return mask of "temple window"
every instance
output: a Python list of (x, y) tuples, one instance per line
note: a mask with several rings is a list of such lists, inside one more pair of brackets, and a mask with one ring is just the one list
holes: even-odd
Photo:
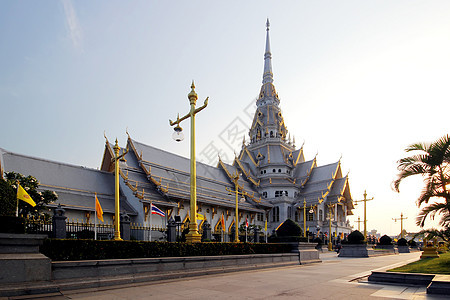
[(272, 222), (279, 222), (279, 207), (274, 207), (272, 210)]

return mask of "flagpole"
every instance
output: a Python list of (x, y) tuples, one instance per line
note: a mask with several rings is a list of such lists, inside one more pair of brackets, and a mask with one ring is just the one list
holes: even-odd
[(150, 209), (149, 224), (150, 229), (149, 234), (149, 241), (153, 240), (152, 239), (152, 221), (153, 207), (152, 209), (153, 203), (152, 205), (152, 200), (150, 200)]
[(95, 192), (94, 203), (95, 218), (94, 223), (94, 239), (97, 240), (97, 214), (96, 203), (97, 199), (96, 195), (97, 195)]
[(19, 202), (18, 194), (19, 190), (19, 181), (16, 182), (17, 186), (16, 199), (17, 204), (16, 202), (16, 217), (20, 216), (18, 214), (19, 208), (18, 210)]

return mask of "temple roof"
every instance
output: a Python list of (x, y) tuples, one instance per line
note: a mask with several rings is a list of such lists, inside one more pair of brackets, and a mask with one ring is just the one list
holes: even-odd
[[(100, 202), (105, 212), (114, 212), (114, 195), (115, 191), (114, 178), (114, 174), (94, 169), (28, 156), (23, 155), (10, 152), (0, 149), (0, 153), (3, 171), (8, 172), (12, 171), (26, 176), (30, 175), (33, 176), (40, 182), (39, 189), (55, 191), (59, 196), (56, 204), (60, 204), (64, 207), (90, 211), (94, 210), (94, 193), (97, 193)], [(131, 207), (124, 197), (121, 197), (121, 209), (131, 215), (135, 215), (136, 211)]]

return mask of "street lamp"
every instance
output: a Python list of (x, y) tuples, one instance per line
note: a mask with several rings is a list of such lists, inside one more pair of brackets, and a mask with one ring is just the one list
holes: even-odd
[(358, 202), (364, 202), (364, 241), (368, 240), (367, 239), (367, 226), (366, 209), (366, 202), (374, 199), (373, 197), (369, 199), (367, 198), (367, 194), (365, 189), (363, 196), (364, 196), (364, 200), (352, 201), (357, 205)]
[[(237, 170), (236, 171), (232, 176), (231, 180), (232, 180), (235, 186), (235, 190), (234, 191), (228, 188), (225, 189), (230, 193), (235, 193), (235, 238), (234, 242), (239, 243), (238, 227), (239, 223), (238, 216), (238, 194), (245, 195), (241, 192), (239, 192), (239, 186), (238, 182), (240, 174), (239, 174)], [(244, 203), (245, 199), (243, 196), (240, 200)]]
[(328, 204), (329, 211), (328, 214), (329, 227), (328, 244), (328, 251), (332, 251), (332, 246), (331, 237), (332, 239), (331, 230), (331, 224), (332, 214), (331, 209), (333, 204)]
[(189, 232), (186, 236), (186, 241), (190, 243), (195, 242), (201, 242), (201, 236), (198, 232), (197, 223), (197, 206), (196, 183), (196, 171), (195, 148), (195, 115), (207, 106), (209, 98), (206, 98), (203, 105), (196, 109), (196, 103), (198, 96), (195, 91), (195, 86), (193, 81), (192, 84), (190, 93), (187, 95), (190, 102), (190, 112), (181, 118), (177, 114), (177, 120), (174, 122), (169, 120), (170, 127), (176, 125), (174, 128), (174, 132), (172, 136), (177, 143), (184, 139), (182, 128), (178, 125), (184, 120), (190, 118), (191, 120), (190, 145), (190, 217)]
[(401, 224), (401, 233), (400, 235), (402, 239), (403, 237), (403, 220), (406, 219), (407, 219), (407, 217), (403, 217), (403, 213), (401, 213), (401, 217), (399, 218), (392, 218), (392, 221), (393, 219), (396, 223), (397, 220), (400, 220)]
[(128, 144), (126, 150), (120, 155), (119, 156), (120, 151), (120, 147), (119, 147), (117, 138), (116, 137), (114, 148), (113, 146), (114, 152), (114, 157), (110, 160), (115, 163), (115, 221), (115, 225), (114, 240), (123, 240), (121, 239), (120, 228), (120, 214), (119, 191), (119, 162), (128, 152)]

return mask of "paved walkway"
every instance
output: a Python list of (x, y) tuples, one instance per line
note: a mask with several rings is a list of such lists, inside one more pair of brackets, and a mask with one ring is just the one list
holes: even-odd
[(197, 277), (189, 279), (186, 278), (160, 282), (144, 283), (135, 285), (119, 286), (102, 290), (96, 289), (69, 291), (53, 297), (47, 296), (46, 299), (93, 299), (97, 300), (108, 299), (240, 299), (384, 299), (449, 299), (449, 297), (427, 296), (425, 287), (407, 287), (371, 284), (364, 277), (370, 275), (372, 270), (384, 270), (419, 259), (420, 252), (367, 258), (338, 258), (335, 253), (326, 253), (321, 254), (322, 263), (317, 264), (250, 271)]

